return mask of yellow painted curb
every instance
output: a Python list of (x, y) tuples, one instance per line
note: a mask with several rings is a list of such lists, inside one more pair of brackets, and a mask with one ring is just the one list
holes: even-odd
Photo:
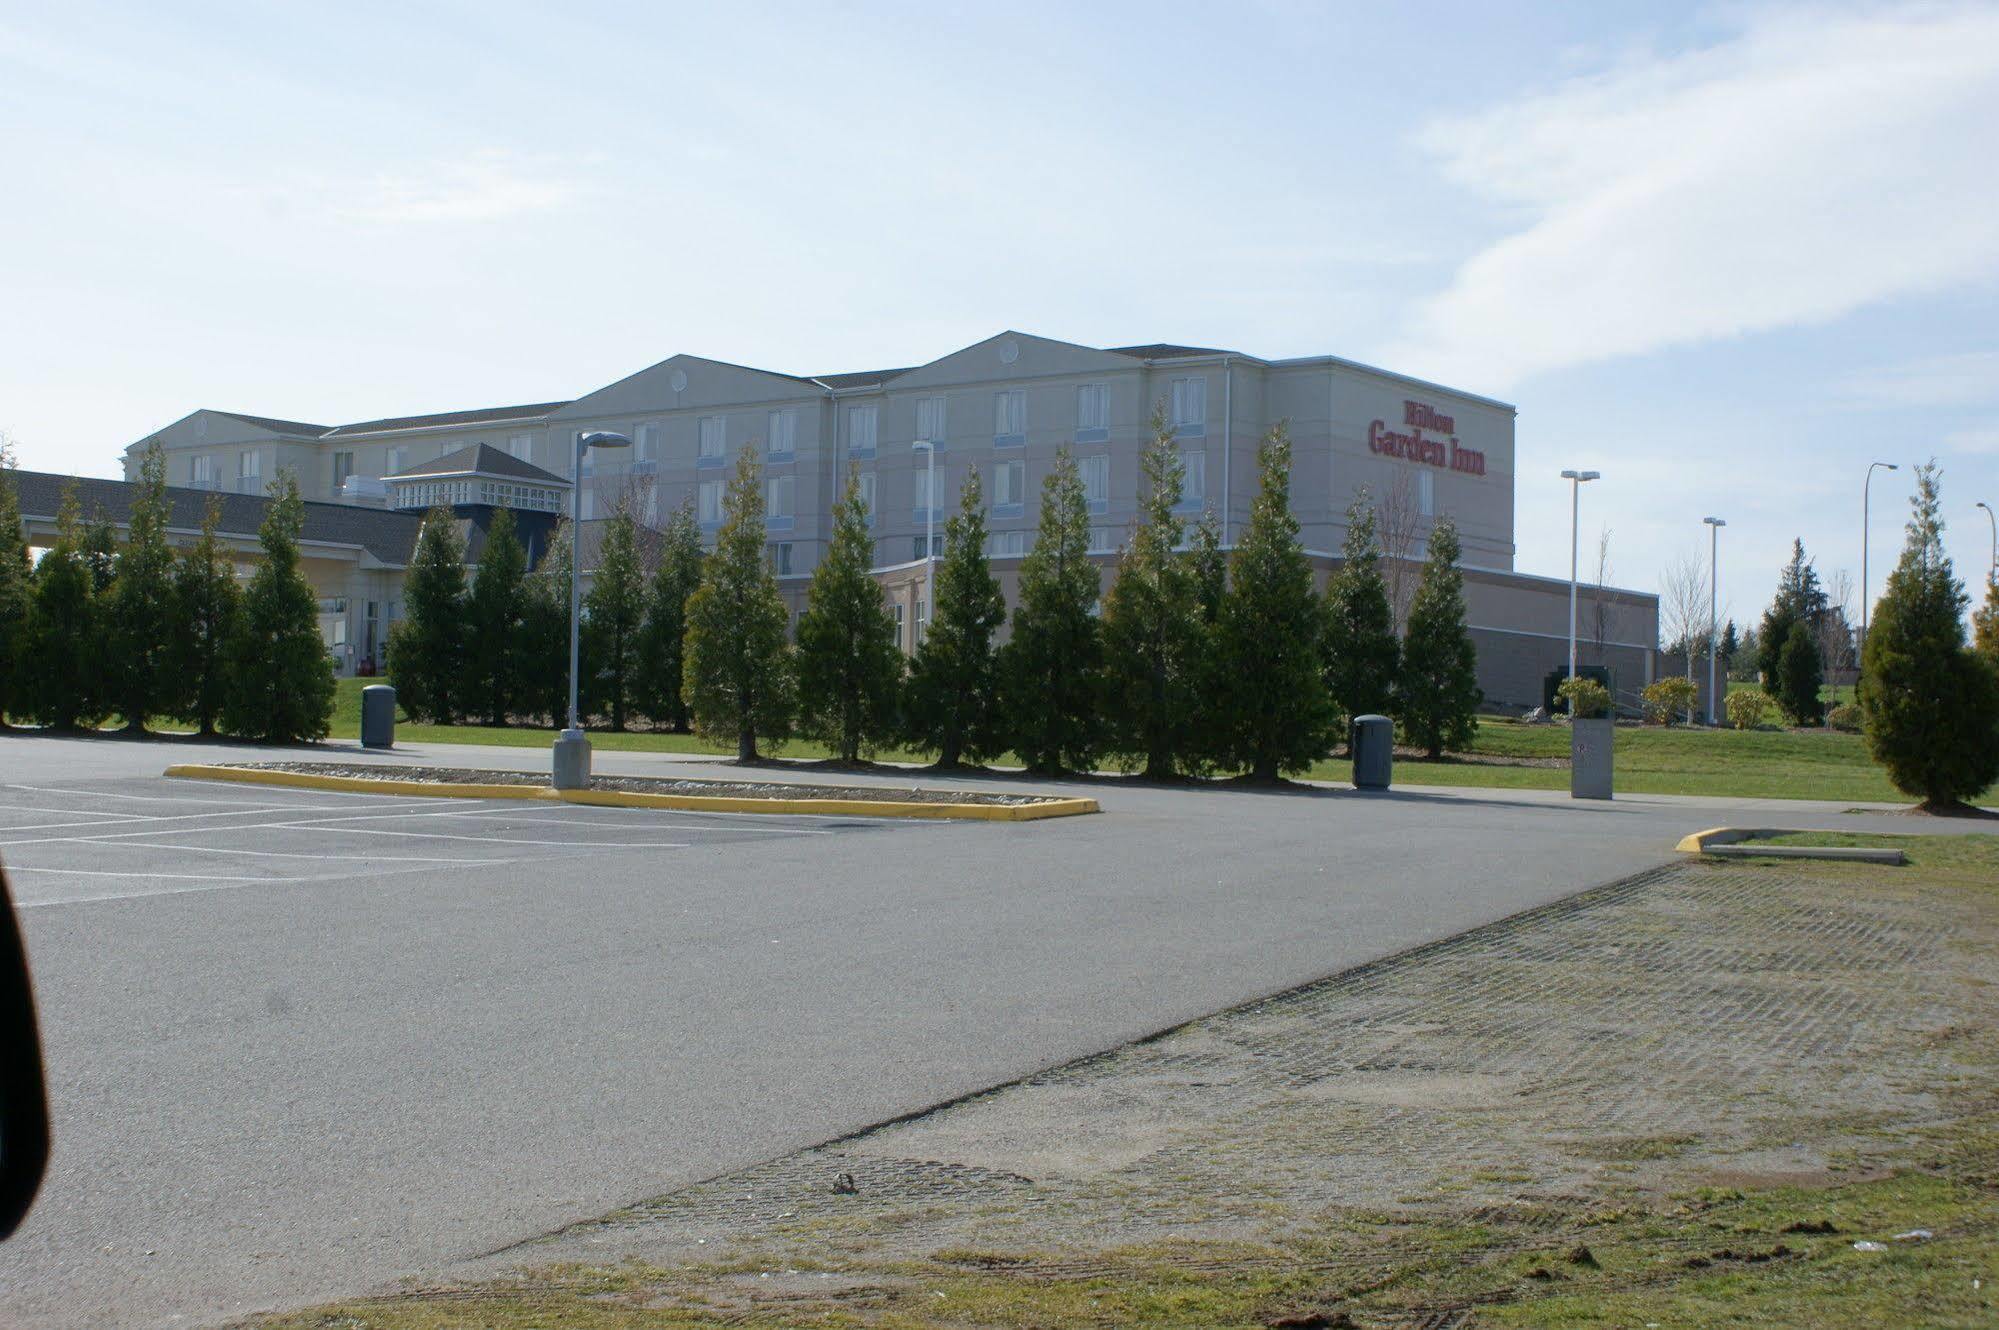
[(360, 793), (489, 799), (555, 800), (586, 805), (765, 814), (793, 814), (1005, 821), (1027, 821), (1100, 812), (1098, 802), (1091, 798), (1050, 799), (1025, 805), (950, 804), (908, 801), (808, 798), (796, 799), (644, 793), (603, 790), (557, 790), (544, 786), (472, 783), (440, 783), (382, 778), (342, 776), (197, 764), (170, 765), (163, 774), (172, 777)]
[(1730, 844), (1765, 834), (1763, 830), (1742, 828), (1720, 827), (1689, 834), (1681, 839), (1675, 847), (1677, 852), (1702, 854), (1710, 844)]

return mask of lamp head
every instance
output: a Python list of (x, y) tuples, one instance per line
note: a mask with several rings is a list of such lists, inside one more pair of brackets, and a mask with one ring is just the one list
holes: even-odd
[(924, 452), (934, 452), (934, 444), (928, 441), (919, 440), (912, 443), (911, 447), (913, 452), (921, 451)]
[(1562, 470), (1561, 477), (1579, 482), (1591, 481), (1600, 478), (1601, 473), (1593, 470)]
[(1717, 517), (1710, 516), (1702, 518), (1704, 523), (1715, 527), (1721, 527), (1727, 524), (1725, 520)]
[(628, 436), (606, 431), (598, 431), (585, 434), (579, 441), (579, 449), (606, 448), (622, 448), (632, 446), (632, 441)]
[(1988, 512), (1992, 511), (1989, 506), (1985, 501), (1978, 501), (1975, 506), (1982, 509), (1986, 509)]

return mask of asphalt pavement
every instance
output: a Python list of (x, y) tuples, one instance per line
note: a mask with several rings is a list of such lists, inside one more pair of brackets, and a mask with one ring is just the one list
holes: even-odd
[[(0, 1322), (12, 1326), (196, 1325), (375, 1287), (1499, 918), (1665, 861), (1684, 832), (1728, 821), (1912, 831), (1912, 821), (1811, 804), (1654, 798), (1582, 806), (1544, 793), (1450, 791), (1260, 793), (1093, 783), (1103, 814), (1025, 824), (743, 817), (239, 787), (159, 778), (172, 761), (272, 760), (270, 749), (0, 735), (0, 850), (21, 907), (42, 1013), (55, 1120), (52, 1174), (34, 1214), (0, 1253)], [(369, 760), (519, 768), (545, 766), (547, 751), (425, 745)], [(712, 760), (599, 753), (599, 771), (722, 775)], [(352, 745), (329, 745), (319, 755), (353, 761)]]

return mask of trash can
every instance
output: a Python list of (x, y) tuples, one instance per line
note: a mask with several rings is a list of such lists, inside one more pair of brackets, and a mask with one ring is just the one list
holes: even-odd
[(1352, 760), (1352, 782), (1357, 789), (1388, 789), (1391, 781), (1393, 734), (1393, 722), (1388, 716), (1369, 714), (1353, 718), (1350, 739), (1350, 749)]
[(394, 743), (395, 729), (396, 691), (391, 685), (370, 685), (362, 689), (360, 744), (365, 748), (392, 748)]

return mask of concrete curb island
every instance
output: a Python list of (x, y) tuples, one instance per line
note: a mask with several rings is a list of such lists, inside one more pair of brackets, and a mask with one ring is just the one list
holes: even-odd
[(1881, 847), (1765, 845), (1748, 843), (1802, 831), (1806, 829), (1721, 827), (1689, 834), (1675, 846), (1677, 852), (1728, 858), (1766, 858), (1823, 860), (1903, 865), (1908, 861), (1902, 849)]
[(1046, 798), (1033, 803), (1002, 805), (866, 799), (789, 798), (642, 793), (608, 790), (558, 790), (545, 786), (504, 783), (437, 782), (331, 775), (202, 764), (173, 764), (162, 773), (169, 777), (345, 792), (451, 798), (539, 800), (598, 806), (734, 813), (851, 816), (1021, 822), (1100, 812), (1096, 799), (1083, 797)]

